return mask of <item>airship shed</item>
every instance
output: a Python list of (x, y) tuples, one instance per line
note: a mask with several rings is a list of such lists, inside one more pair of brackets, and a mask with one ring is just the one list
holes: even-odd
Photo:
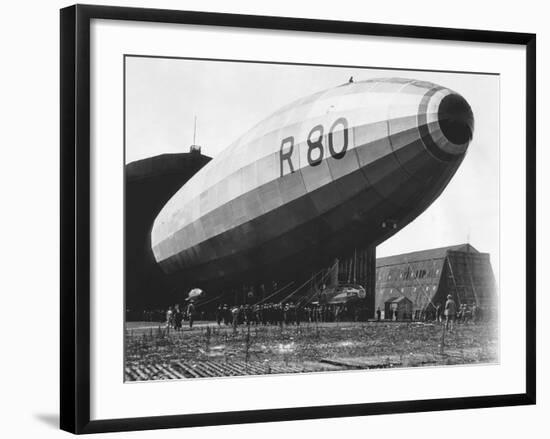
[(150, 236), (150, 230), (155, 217), (164, 205), (182, 185), (186, 183), (195, 173), (212, 159), (202, 154), (200, 150), (196, 148), (187, 153), (165, 154), (128, 163), (125, 167), (125, 270), (126, 306), (130, 308), (142, 309), (155, 307), (169, 302), (168, 295), (172, 287), (167, 281), (166, 277), (155, 262), (151, 249)]
[(404, 297), (412, 301), (412, 314), (410, 318), (417, 320), (425, 316), (434, 315), (438, 304), (442, 309), (448, 295), (452, 296), (458, 305), (464, 304), (471, 305), (475, 303), (478, 307), (489, 311), (493, 309), (496, 301), (496, 283), (491, 264), (489, 254), (480, 252), (469, 244), (458, 245), (426, 250), (380, 258), (376, 262), (375, 307), (384, 313), (387, 304)]

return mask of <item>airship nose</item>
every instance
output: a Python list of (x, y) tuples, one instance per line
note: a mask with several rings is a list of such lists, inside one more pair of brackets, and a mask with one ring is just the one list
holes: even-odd
[(474, 118), (472, 110), (467, 101), (460, 95), (450, 90), (439, 87), (433, 87), (423, 98), (419, 111), (419, 129), (424, 144), (433, 156), (443, 161), (454, 161), (464, 155), (473, 136), (474, 126)]
[(457, 94), (449, 94), (442, 99), (439, 105), (438, 112), (438, 119), (441, 131), (445, 138), (454, 145), (466, 145), (471, 141), (473, 134), (474, 120), (472, 111), (470, 106), (464, 98)]

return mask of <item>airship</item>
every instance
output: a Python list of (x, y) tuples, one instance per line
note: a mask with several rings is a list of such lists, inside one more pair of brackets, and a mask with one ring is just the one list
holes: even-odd
[(155, 261), (166, 275), (176, 275), (202, 286), (206, 283), (234, 279), (280, 278), (327, 264), (336, 256), (358, 246), (376, 245), (399, 231), (424, 211), (440, 195), (463, 161), (474, 132), (474, 117), (470, 106), (462, 96), (451, 89), (428, 82), (402, 78), (380, 78), (343, 84), (299, 99), (283, 107), (253, 127), (197, 172), (164, 206), (154, 221), (151, 232), (151, 246)]

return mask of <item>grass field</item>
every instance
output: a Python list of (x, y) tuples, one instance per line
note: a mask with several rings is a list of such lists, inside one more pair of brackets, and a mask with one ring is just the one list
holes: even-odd
[(232, 327), (218, 326), (211, 322), (199, 322), (191, 331), (187, 328), (179, 332), (168, 330), (157, 323), (132, 322), (127, 324), (125, 335), (125, 378), (130, 381), (139, 380), (168, 379), (326, 371), (394, 367), (411, 367), (479, 363), (493, 363), (498, 361), (498, 340), (495, 325), (491, 323), (472, 323), (456, 325), (453, 332), (445, 332), (442, 323), (378, 322), (309, 323), (298, 326), (239, 326), (236, 331)]

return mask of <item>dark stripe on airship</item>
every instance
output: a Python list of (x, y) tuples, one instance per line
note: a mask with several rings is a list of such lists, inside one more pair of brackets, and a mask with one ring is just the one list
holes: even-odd
[(433, 95), (439, 91), (446, 89), (438, 86), (431, 89), (424, 95), (419, 106), (418, 115), (418, 129), (422, 140), (429, 152), (436, 158), (445, 162), (451, 162), (456, 160), (460, 156), (445, 152), (440, 148), (434, 140), (429, 130), (427, 123), (427, 111), (429, 102)]

